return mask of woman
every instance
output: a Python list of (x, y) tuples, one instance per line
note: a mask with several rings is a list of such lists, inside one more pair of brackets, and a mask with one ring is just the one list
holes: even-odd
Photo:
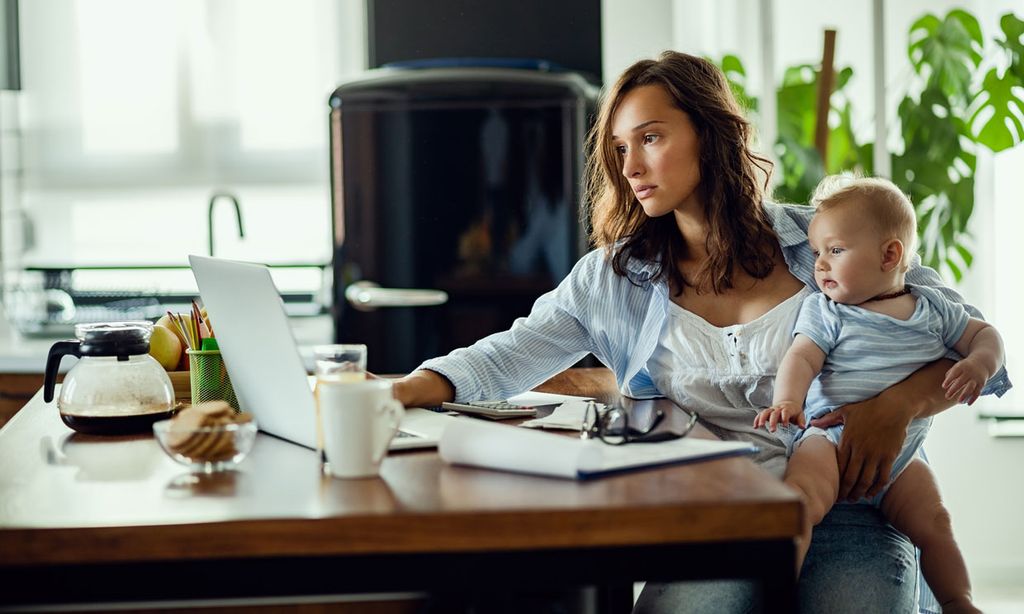
[[(446, 400), (502, 398), (527, 390), (592, 353), (614, 372), (622, 392), (633, 397), (664, 395), (699, 414), (721, 438), (754, 440), (764, 451), (757, 460), (780, 477), (785, 467), (785, 452), (774, 437), (750, 427), (757, 409), (771, 404), (773, 376), (788, 344), (802, 296), (814, 290), (813, 259), (806, 235), (811, 209), (762, 204), (772, 165), (750, 150), (751, 128), (742, 115), (720, 70), (704, 59), (667, 51), (657, 60), (645, 60), (630, 66), (607, 94), (590, 140), (590, 192), (595, 250), (580, 260), (560, 286), (537, 301), (529, 317), (517, 320), (511, 329), (429, 362), (396, 383), (396, 396), (407, 405), (434, 405)], [(873, 508), (859, 506), (838, 506), (816, 530), (800, 581), (799, 594), (803, 611), (910, 611), (916, 598), (916, 565), (911, 544), (882, 521)], [(843, 476), (840, 498), (858, 499), (883, 487), (910, 420), (948, 408), (940, 382), (952, 361), (937, 361), (874, 399), (838, 410), (835, 420), (846, 419), (846, 433), (839, 453)], [(749, 582), (648, 584), (638, 602), (637, 611), (746, 611), (756, 598)], [(916, 265), (906, 276), (910, 284), (939, 286), (936, 272)], [(1002, 372), (986, 392), (1008, 387)]]

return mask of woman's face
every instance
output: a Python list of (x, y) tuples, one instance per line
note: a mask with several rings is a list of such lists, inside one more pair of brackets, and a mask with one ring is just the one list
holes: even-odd
[(665, 90), (659, 84), (634, 88), (624, 96), (611, 121), (613, 146), (620, 157), (622, 172), (647, 215), (651, 217), (658, 217), (673, 211), (700, 211), (702, 207), (698, 192), (700, 180), (698, 137), (689, 116), (675, 105)]

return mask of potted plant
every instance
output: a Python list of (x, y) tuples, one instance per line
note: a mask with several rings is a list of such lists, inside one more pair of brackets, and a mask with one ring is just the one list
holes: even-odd
[[(974, 261), (967, 226), (975, 205), (974, 180), (979, 146), (997, 152), (1020, 145), (1024, 136), (1024, 21), (1010, 12), (1000, 17), (1000, 35), (987, 43), (976, 17), (957, 8), (942, 18), (927, 13), (911, 25), (907, 50), (915, 73), (898, 108), (900, 145), (892, 154), (892, 180), (911, 197), (918, 214), (921, 256), (925, 264), (949, 272), (958, 281)], [(778, 92), (778, 138), (774, 148), (780, 163), (776, 199), (805, 204), (814, 186), (825, 175), (849, 170), (873, 174), (873, 143), (858, 144), (851, 122), (852, 106), (843, 89), (854, 75), (851, 67), (838, 68), (830, 101), (829, 146), (825, 160), (814, 147), (815, 106), (820, 67), (800, 64), (786, 69)], [(734, 56), (726, 56), (720, 63), (741, 103), (756, 112), (757, 100), (746, 92), (744, 64)]]

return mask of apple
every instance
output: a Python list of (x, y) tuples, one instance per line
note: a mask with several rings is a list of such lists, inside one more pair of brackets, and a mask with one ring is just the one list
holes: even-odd
[(187, 344), (184, 337), (178, 332), (178, 327), (171, 319), (169, 315), (165, 314), (156, 321), (155, 326), (161, 326), (166, 328), (173, 332), (178, 339), (182, 348), (187, 347)]
[(177, 335), (170, 329), (164, 326), (154, 325), (150, 341), (150, 345), (149, 354), (160, 363), (163, 368), (168, 371), (174, 370), (177, 366), (182, 355), (182, 345)]
[[(182, 349), (179, 361), (173, 370), (180, 371), (186, 371), (190, 370), (190, 362), (188, 354), (184, 350), (189, 346), (184, 336), (180, 333), (177, 325), (169, 315), (165, 314), (156, 321), (155, 326), (162, 326), (168, 329), (175, 334), (179, 341)], [(210, 333), (209, 319), (206, 308), (202, 306), (200, 313), (205, 325), (201, 326), (200, 331), (204, 336)], [(181, 319), (188, 319), (192, 316), (188, 313), (180, 313)]]
[(154, 326), (161, 326), (170, 330), (178, 339), (182, 349), (179, 361), (175, 367), (170, 370), (179, 371), (186, 371), (190, 370), (190, 363), (188, 355), (184, 350), (188, 345), (184, 337), (179, 331), (176, 323), (172, 321), (170, 316), (166, 314), (158, 319)]
[(173, 370), (178, 371), (190, 371), (190, 358), (188, 354), (185, 350), (185, 346), (182, 346), (182, 350), (179, 361), (177, 365)]

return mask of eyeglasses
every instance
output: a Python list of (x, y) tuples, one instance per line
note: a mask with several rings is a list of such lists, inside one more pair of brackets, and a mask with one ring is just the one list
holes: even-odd
[(691, 413), (689, 421), (681, 433), (670, 431), (652, 432), (664, 420), (665, 414), (661, 409), (657, 410), (652, 421), (645, 429), (638, 429), (629, 425), (629, 413), (622, 408), (612, 407), (602, 412), (599, 411), (595, 402), (590, 400), (587, 405), (584, 415), (580, 439), (590, 439), (597, 438), (610, 445), (620, 445), (628, 443), (651, 443), (667, 441), (685, 437), (692, 431), (696, 424), (698, 417), (696, 413)]

